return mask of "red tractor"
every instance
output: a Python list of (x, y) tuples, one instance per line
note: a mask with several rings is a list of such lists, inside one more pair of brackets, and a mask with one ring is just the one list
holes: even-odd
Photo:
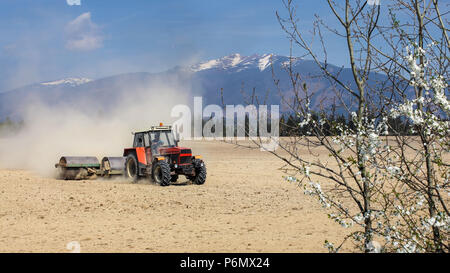
[(133, 148), (124, 148), (125, 166), (124, 172), (125, 176), (135, 181), (140, 177), (151, 177), (154, 181), (162, 186), (167, 186), (176, 181), (180, 175), (184, 175), (195, 184), (200, 185), (205, 183), (206, 179), (206, 167), (200, 156), (193, 156), (190, 148), (179, 147), (172, 131), (171, 126), (163, 126), (152, 126), (150, 130), (134, 133)]
[(192, 156), (191, 149), (178, 146), (178, 140), (175, 139), (170, 126), (163, 126), (152, 126), (150, 130), (141, 132), (134, 133), (133, 148), (128, 148), (124, 149), (123, 157), (103, 157), (100, 164), (96, 156), (63, 156), (55, 166), (58, 170), (58, 175), (59, 179), (72, 180), (94, 179), (98, 177), (108, 177), (122, 175), (135, 181), (140, 177), (150, 177), (156, 182), (163, 186), (168, 186), (172, 182), (176, 182), (179, 175), (184, 175), (195, 184), (200, 185), (205, 183), (206, 177), (206, 167), (200, 156)]

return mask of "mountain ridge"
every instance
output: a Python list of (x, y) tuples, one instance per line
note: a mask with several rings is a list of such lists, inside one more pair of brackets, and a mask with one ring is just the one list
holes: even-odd
[[(285, 70), (287, 65), (292, 62), (293, 70), (299, 73), (310, 88), (318, 93), (312, 98), (312, 105), (315, 107), (334, 96), (333, 87), (328, 80), (323, 77), (320, 69), (314, 61), (271, 54), (243, 56), (238, 53), (210, 60), (187, 66), (177, 66), (168, 70), (156, 73), (142, 72), (124, 73), (96, 79), (91, 79), (79, 77), (72, 77), (33, 84), (2, 93), (0, 93), (0, 120), (9, 117), (20, 119), (22, 114), (20, 110), (37, 98), (45, 104), (54, 105), (61, 103), (83, 108), (83, 102), (95, 99), (98, 103), (93, 107), (102, 111), (107, 111), (117, 105), (124, 96), (132, 96), (136, 91), (145, 89), (145, 92), (156, 92), (162, 86), (167, 86), (171, 88), (181, 88), (183, 92), (188, 92), (193, 96), (203, 96), (205, 104), (221, 104), (220, 89), (224, 90), (224, 97), (226, 104), (242, 104), (244, 100), (243, 93), (249, 94), (256, 90), (255, 94), (260, 98), (266, 98), (264, 104), (280, 104), (280, 91), (285, 94), (291, 89), (289, 75)], [(347, 82), (351, 85), (353, 81), (351, 70), (328, 64), (329, 68), (333, 71), (339, 72), (339, 76), (342, 81)], [(277, 87), (274, 82), (274, 75), (279, 82)]]

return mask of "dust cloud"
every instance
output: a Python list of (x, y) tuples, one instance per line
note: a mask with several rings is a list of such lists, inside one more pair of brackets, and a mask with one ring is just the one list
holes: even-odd
[(122, 156), (123, 149), (132, 145), (132, 132), (146, 129), (161, 122), (169, 124), (175, 120), (170, 117), (171, 108), (177, 104), (188, 104), (190, 91), (184, 87), (160, 84), (141, 87), (134, 90), (127, 90), (123, 89), (113, 102), (108, 102), (107, 111), (100, 111), (103, 102), (90, 94), (83, 95), (77, 103), (58, 103), (58, 105), (49, 105), (38, 98), (22, 110), (25, 127), (16, 134), (6, 138), (0, 138), (0, 168), (23, 169), (34, 171), (44, 176), (51, 177), (55, 175), (55, 165), (61, 156), (96, 156), (100, 161), (103, 156)]

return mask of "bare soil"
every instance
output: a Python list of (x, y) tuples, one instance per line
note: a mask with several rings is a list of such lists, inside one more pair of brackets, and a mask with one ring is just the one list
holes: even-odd
[[(267, 152), (236, 147), (225, 143), (210, 141), (189, 141), (181, 144), (193, 149), (194, 154), (201, 154), (206, 162), (208, 174), (206, 183), (200, 186), (189, 184), (185, 178), (180, 176), (179, 185), (162, 187), (143, 179), (136, 184), (122, 180), (64, 181), (38, 175), (27, 170), (0, 169), (0, 252), (70, 252), (66, 247), (69, 242), (76, 241), (80, 243), (81, 252), (327, 252), (323, 246), (325, 239), (337, 243), (349, 232), (327, 218), (326, 212), (314, 198), (303, 194), (303, 190), (296, 185), (285, 181), (281, 170), (282, 162)], [(327, 159), (328, 155), (324, 153), (319, 155)]]

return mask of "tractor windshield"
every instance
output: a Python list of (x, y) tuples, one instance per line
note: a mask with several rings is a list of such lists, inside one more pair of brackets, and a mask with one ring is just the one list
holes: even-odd
[(157, 131), (153, 132), (150, 132), (150, 136), (152, 144), (152, 146), (156, 146), (158, 147), (162, 146), (171, 147), (175, 147), (176, 145), (174, 138), (174, 137), (171, 131)]

